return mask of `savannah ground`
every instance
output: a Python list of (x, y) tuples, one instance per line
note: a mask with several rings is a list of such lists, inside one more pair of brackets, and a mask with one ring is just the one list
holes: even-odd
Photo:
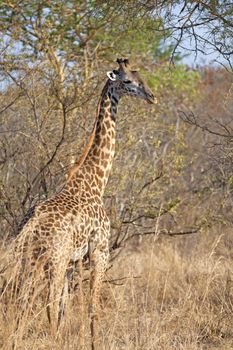
[[(184, 349), (188, 350), (199, 349), (233, 349), (232, 313), (233, 291), (232, 266), (230, 259), (232, 255), (232, 232), (215, 229), (180, 238), (155, 236), (144, 240), (141, 244), (137, 242), (127, 249), (107, 274), (107, 280), (104, 284), (101, 301), (102, 305), (100, 320), (100, 335), (103, 349)], [(79, 333), (81, 322), (85, 327), (85, 349), (90, 349), (89, 324), (87, 313), (87, 306), (85, 302), (83, 315), (80, 315), (80, 308), (77, 293), (70, 296), (71, 300), (66, 316), (61, 338), (56, 341), (49, 335), (46, 316), (37, 315), (32, 321), (32, 327), (16, 347), (18, 349), (79, 349), (80, 340)], [(1, 349), (12, 349), (9, 345), (11, 338), (11, 327), (14, 323), (16, 309), (5, 319), (1, 312), (1, 328), (0, 339)], [(88, 288), (88, 283), (84, 284), (84, 290)]]

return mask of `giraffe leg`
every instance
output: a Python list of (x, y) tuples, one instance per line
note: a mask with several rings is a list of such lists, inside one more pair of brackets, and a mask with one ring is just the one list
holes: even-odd
[(68, 282), (67, 278), (65, 278), (64, 285), (61, 296), (60, 297), (59, 309), (58, 314), (58, 321), (57, 328), (59, 328), (63, 317), (65, 313), (65, 308), (68, 295)]
[(58, 331), (60, 327), (62, 319), (65, 309), (65, 305), (68, 293), (68, 281), (66, 277), (65, 271), (61, 271), (59, 274), (57, 270), (56, 273), (50, 278), (49, 285), (49, 289), (47, 309), (47, 313), (50, 325), (51, 333), (54, 337), (58, 335)]
[(85, 329), (84, 322), (84, 303), (83, 288), (82, 284), (83, 280), (83, 272), (82, 259), (79, 259), (78, 262), (78, 276), (79, 294), (79, 304), (81, 319), (80, 334), (80, 338), (79, 345), (80, 343), (80, 348), (83, 349), (84, 345), (84, 333)]
[(99, 308), (99, 301), (101, 286), (104, 275), (107, 265), (109, 253), (108, 245), (107, 243), (102, 245), (97, 245), (90, 257), (91, 272), (90, 281), (90, 288), (91, 296), (89, 312), (90, 312), (90, 326), (91, 336), (92, 350), (100, 348), (101, 349), (100, 339), (98, 337), (98, 330)]

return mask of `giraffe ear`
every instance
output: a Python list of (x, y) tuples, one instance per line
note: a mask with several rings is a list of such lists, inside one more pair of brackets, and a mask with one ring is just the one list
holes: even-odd
[(113, 81), (116, 81), (117, 79), (116, 74), (113, 73), (115, 72), (109, 71), (107, 73), (108, 78)]

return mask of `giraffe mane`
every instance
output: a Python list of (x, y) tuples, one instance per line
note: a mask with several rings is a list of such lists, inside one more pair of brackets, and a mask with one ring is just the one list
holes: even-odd
[(81, 155), (77, 161), (75, 163), (69, 170), (68, 173), (67, 181), (68, 183), (75, 174), (81, 167), (85, 160), (89, 152), (94, 141), (95, 134), (98, 117), (100, 110), (101, 102), (102, 98), (106, 92), (108, 88), (109, 81), (107, 79), (107, 81), (103, 88), (98, 102), (95, 120), (93, 128), (89, 138), (89, 140), (84, 149)]

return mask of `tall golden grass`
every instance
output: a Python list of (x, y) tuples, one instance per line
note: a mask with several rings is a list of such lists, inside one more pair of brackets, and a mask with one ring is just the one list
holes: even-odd
[[(123, 252), (106, 275), (106, 281), (103, 286), (101, 301), (102, 307), (100, 320), (99, 335), (101, 339), (102, 349), (111, 350), (129, 350), (180, 349), (185, 350), (216, 349), (229, 350), (233, 348), (233, 270), (231, 262), (233, 250), (233, 239), (232, 232), (215, 228), (191, 235), (177, 238), (160, 236), (149, 237), (139, 244), (134, 242)], [(89, 320), (87, 309), (89, 294), (88, 282), (84, 281), (83, 285), (85, 297), (84, 305), (80, 305), (77, 288), (69, 294), (69, 300), (59, 335), (56, 339), (50, 334), (45, 309), (45, 304), (38, 298), (36, 306), (26, 319), (19, 320), (23, 323), (20, 337), (16, 337), (17, 304), (2, 298), (0, 320), (1, 327), (0, 334), (0, 348), (8, 350), (14, 345), (16, 349), (66, 349), (80, 349), (80, 328), (84, 328), (84, 349), (90, 349)]]

